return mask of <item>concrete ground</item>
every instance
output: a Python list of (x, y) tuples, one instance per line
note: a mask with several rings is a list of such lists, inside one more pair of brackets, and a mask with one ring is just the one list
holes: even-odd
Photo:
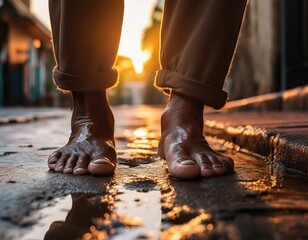
[[(159, 133), (159, 120), (162, 109), (148, 106), (128, 107), (113, 107), (116, 120), (116, 136), (118, 151), (118, 167), (114, 176), (102, 178), (87, 176), (77, 176), (58, 174), (49, 171), (46, 163), (48, 155), (55, 149), (65, 144), (70, 131), (69, 120), (69, 111), (61, 113), (64, 118), (48, 119), (19, 124), (3, 124), (0, 129), (0, 239), (169, 239), (308, 239), (308, 188), (307, 179), (300, 175), (284, 171), (270, 161), (242, 153), (236, 148), (226, 148), (231, 145), (212, 137), (208, 138), (213, 148), (222, 153), (231, 156), (235, 161), (235, 174), (216, 178), (200, 179), (193, 181), (181, 181), (168, 176), (165, 162), (156, 155)], [(225, 122), (216, 116), (215, 124)], [(211, 122), (206, 122), (206, 130)]]
[(8, 124), (13, 123), (23, 123), (40, 120), (45, 119), (50, 119), (60, 117), (66, 112), (65, 110), (57, 108), (29, 108), (16, 107), (12, 108), (0, 108), (0, 125)]

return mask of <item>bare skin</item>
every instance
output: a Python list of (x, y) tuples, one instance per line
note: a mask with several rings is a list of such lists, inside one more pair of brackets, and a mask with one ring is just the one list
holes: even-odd
[[(57, 172), (61, 172), (67, 174), (85, 174), (90, 173), (94, 175), (109, 175), (114, 172), (116, 165), (116, 154), (114, 140), (114, 117), (108, 104), (105, 91), (96, 91), (94, 92), (73, 92), (74, 108), (71, 121), (72, 131), (71, 135), (67, 144), (50, 155), (48, 162), (49, 168)], [(203, 134), (203, 103), (176, 93), (172, 92), (169, 103), (163, 114), (161, 119), (162, 131), (161, 139), (159, 144), (158, 153), (162, 158), (167, 160), (169, 172), (171, 176), (184, 179), (192, 179), (200, 177), (208, 177), (232, 173), (234, 170), (233, 160), (212, 150), (206, 141)]]
[(114, 139), (114, 118), (106, 98), (106, 91), (92, 91), (90, 92), (73, 92), (74, 107), (71, 122), (71, 134), (68, 143), (63, 147), (51, 154), (48, 160), (48, 165), (51, 170), (67, 174), (85, 174), (90, 173), (94, 175), (109, 175), (113, 173), (116, 167), (116, 155)]
[(160, 157), (167, 160), (168, 166), (168, 170), (171, 176), (184, 179), (192, 179), (200, 177), (208, 177), (222, 175), (234, 172), (234, 165), (232, 159), (212, 150), (205, 139), (203, 132), (203, 111), (204, 105), (203, 103), (188, 97), (172, 92), (169, 103), (162, 116), (161, 121), (161, 126), (162, 132), (161, 139), (159, 144), (158, 153)]

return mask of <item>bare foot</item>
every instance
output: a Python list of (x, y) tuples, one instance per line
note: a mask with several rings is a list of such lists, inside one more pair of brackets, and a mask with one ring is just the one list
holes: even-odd
[(203, 103), (188, 97), (172, 92), (169, 103), (162, 116), (161, 120), (162, 132), (161, 139), (159, 144), (158, 153), (160, 157), (167, 160), (168, 166), (168, 170), (171, 176), (186, 179), (191, 179), (199, 177), (207, 177), (232, 173), (234, 170), (233, 160), (216, 152), (210, 148), (203, 134)]
[(74, 107), (71, 122), (71, 134), (68, 143), (63, 147), (51, 154), (48, 160), (48, 165), (51, 170), (68, 174), (85, 174), (90, 173), (96, 175), (109, 175), (114, 172), (116, 165), (116, 155), (114, 139), (114, 120), (113, 115), (107, 101), (106, 95), (106, 91), (92, 91), (90, 92), (73, 92)]

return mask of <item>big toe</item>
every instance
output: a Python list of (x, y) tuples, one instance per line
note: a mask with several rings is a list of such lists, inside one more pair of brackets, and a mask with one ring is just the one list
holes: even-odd
[(169, 174), (173, 177), (184, 179), (194, 179), (199, 177), (200, 175), (200, 168), (193, 160), (187, 159), (188, 160), (174, 161), (170, 162), (172, 163), (168, 163), (168, 168)]
[(115, 170), (116, 166), (116, 164), (112, 161), (109, 159), (105, 157), (103, 157), (93, 160), (89, 163), (88, 170), (91, 174), (96, 175), (103, 175), (105, 176), (113, 174)]

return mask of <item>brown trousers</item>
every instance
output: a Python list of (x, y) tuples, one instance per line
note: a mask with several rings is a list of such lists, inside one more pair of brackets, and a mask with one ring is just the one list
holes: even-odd
[[(246, 6), (248, 0), (200, 0), (196, 1), (182, 0), (165, 0), (161, 37), (161, 68), (156, 75), (156, 86), (167, 91), (171, 89), (176, 92), (202, 101), (206, 105), (218, 109), (224, 106), (228, 96), (226, 92), (222, 90), (236, 46)], [(105, 89), (113, 86), (117, 82), (118, 74), (113, 67), (117, 53), (122, 25), (124, 5), (123, 0), (49, 0), (49, 4), (54, 52), (57, 65), (54, 69), (53, 74), (54, 81), (60, 89), (74, 91), (87, 91)]]

